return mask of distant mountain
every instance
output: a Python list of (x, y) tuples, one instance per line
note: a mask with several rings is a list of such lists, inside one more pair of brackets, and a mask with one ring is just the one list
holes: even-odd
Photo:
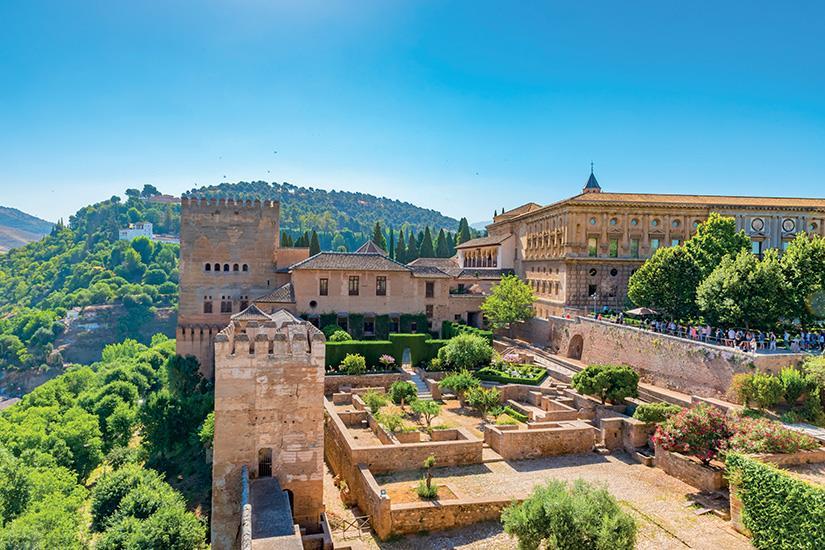
[(45, 235), (51, 232), (53, 224), (39, 218), (35, 217), (13, 208), (0, 206), (0, 253), (4, 253), (10, 249), (22, 246), (30, 242), (38, 241)]
[(453, 232), (458, 228), (458, 220), (445, 216), (435, 210), (418, 207), (410, 203), (358, 192), (332, 191), (294, 186), (288, 183), (271, 183), (258, 181), (252, 182), (224, 183), (192, 190), (186, 195), (202, 197), (232, 197), (242, 199), (280, 200), (281, 206), (280, 223), (282, 229), (297, 231), (315, 230), (321, 232), (347, 231), (369, 233), (377, 220), (385, 229), (389, 226), (399, 229), (404, 223), (418, 231), (429, 225), (436, 233), (440, 227)]
[(470, 228), (476, 229), (480, 231), (484, 231), (485, 230), (487, 225), (493, 223), (491, 219), (487, 221), (483, 221), (477, 222), (470, 224)]

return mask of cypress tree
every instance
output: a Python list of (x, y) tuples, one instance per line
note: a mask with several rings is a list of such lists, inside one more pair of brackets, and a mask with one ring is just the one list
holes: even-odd
[(309, 246), (309, 252), (310, 256), (320, 253), (320, 245), (319, 241), (318, 236), (315, 230), (312, 230)]
[(436, 257), (442, 258), (446, 258), (450, 256), (450, 252), (447, 240), (445, 234), (444, 230), (445, 229), (441, 228), (438, 234), (435, 250)]
[(446, 234), (449, 253), (448, 257), (454, 256), (456, 252), (455, 244), (454, 235), (453, 233), (448, 231)]
[(391, 226), (389, 229), (389, 245), (388, 254), (390, 259), (395, 259), (395, 251), (394, 232)]
[(384, 250), (388, 249), (387, 248), (387, 243), (383, 233), (380, 226), (380, 222), (376, 222), (373, 230), (373, 234), (372, 239), (374, 243)]
[(429, 226), (428, 225), (425, 229), (421, 243), (419, 253), (419, 257), (424, 258), (431, 258), (436, 257), (435, 251), (433, 247), (433, 242)]
[(403, 263), (407, 263), (407, 253), (405, 244), (403, 228), (399, 230), (398, 244), (395, 253), (395, 258), (397, 262)]
[(466, 242), (471, 240), (471, 235), (468, 222), (466, 217), (462, 217), (459, 224), (458, 233), (456, 237), (456, 245)]
[(418, 258), (420, 248), (417, 243), (415, 235), (413, 234), (412, 230), (409, 230), (407, 242), (406, 263), (408, 263)]

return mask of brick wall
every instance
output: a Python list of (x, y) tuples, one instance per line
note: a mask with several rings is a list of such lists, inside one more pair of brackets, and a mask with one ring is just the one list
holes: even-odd
[(594, 447), (596, 430), (591, 426), (583, 422), (566, 422), (558, 424), (558, 427), (526, 430), (501, 430), (494, 426), (487, 426), (485, 430), (486, 439), (490, 446), (506, 460), (516, 460), (568, 454), (576, 454), (590, 452)]
[(666, 451), (657, 445), (655, 452), (655, 465), (669, 475), (703, 491), (717, 491), (727, 486), (727, 481), (724, 477), (724, 468), (705, 466), (679, 453)]
[(463, 526), (482, 521), (498, 520), (503, 509), (512, 503), (513, 499), (460, 499), (453, 501), (403, 503), (391, 505), (392, 530), (393, 534), (407, 534), (428, 531), (440, 530)]

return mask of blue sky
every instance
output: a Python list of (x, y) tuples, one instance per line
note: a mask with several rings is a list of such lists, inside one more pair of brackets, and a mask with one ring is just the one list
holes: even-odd
[(53, 2), (4, 0), (0, 8), (0, 202), (53, 220), (79, 207), (148, 182), (176, 195), (198, 184), (260, 179), (331, 189), (358, 190), (414, 202), (472, 222), (489, 219), (494, 209), (511, 208), (528, 201), (547, 203), (577, 193), (586, 179), (591, 159), (605, 191), (825, 196), (825, 2), (774, 2), (557, 2), (307, 1), (290, 3), (259, 0), (211, 1)]

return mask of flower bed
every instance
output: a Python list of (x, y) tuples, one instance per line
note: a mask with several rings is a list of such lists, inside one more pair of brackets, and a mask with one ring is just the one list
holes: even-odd
[(796, 453), (800, 451), (811, 451), (820, 447), (820, 443), (815, 439), (805, 434), (785, 428), (779, 423), (763, 418), (757, 419), (742, 417), (737, 420), (734, 426), (734, 432), (724, 447), (728, 450), (750, 454), (759, 453), (779, 453), (783, 454)]
[(491, 366), (482, 368), (475, 373), (476, 377), (484, 381), (498, 382), (506, 384), (516, 384), (539, 385), (544, 378), (548, 375), (547, 370), (542, 367), (531, 365), (525, 365), (506, 364), (498, 366)]

